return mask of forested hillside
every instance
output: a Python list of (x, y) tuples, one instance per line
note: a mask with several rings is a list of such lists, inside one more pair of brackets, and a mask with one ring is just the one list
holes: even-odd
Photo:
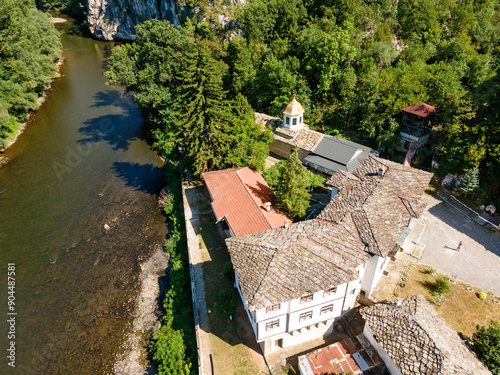
[(29, 110), (35, 107), (38, 96), (42, 94), (49, 80), (53, 77), (60, 54), (61, 45), (58, 32), (45, 14), (35, 8), (35, 0), (1, 0), (0, 5), (0, 142), (0, 148), (4, 147), (13, 136), (17, 133)]
[[(155, 131), (157, 139), (162, 143), (173, 134), (165, 127), (180, 130), (180, 113), (187, 109), (188, 102), (181, 103), (186, 96), (174, 90), (186, 67), (181, 57), (192, 63), (188, 53), (203, 54), (212, 58), (224, 87), (217, 88), (227, 100), (238, 97), (241, 103), (248, 102), (254, 110), (279, 116), (294, 92), (306, 110), (306, 123), (330, 134), (342, 134), (394, 155), (399, 141), (400, 110), (409, 105), (425, 102), (443, 110), (431, 120), (434, 128), (430, 143), (417, 155), (417, 161), (429, 166), (432, 158), (439, 162), (439, 173), (463, 174), (475, 165), (479, 165), (482, 185), (490, 195), (497, 196), (500, 183), (500, 132), (498, 124), (499, 95), (500, 2), (496, 0), (461, 0), (457, 1), (415, 0), (386, 1), (340, 0), (254, 0), (241, 7), (237, 19), (241, 32), (239, 36), (228, 38), (228, 30), (218, 29), (211, 20), (197, 13), (198, 25), (189, 24), (170, 32), (191, 39), (187, 49), (182, 46), (172, 46), (165, 50), (163, 44), (169, 37), (159, 34), (152, 38), (150, 32), (144, 28), (138, 31), (141, 37), (136, 44), (118, 49), (111, 60), (109, 76), (114, 83), (123, 84), (137, 91), (137, 97)], [(204, 166), (212, 169), (232, 164), (226, 160)], [(222, 148), (234, 147), (235, 142), (216, 143)], [(151, 56), (156, 49), (162, 50), (161, 56)], [(200, 10), (209, 9), (203, 1), (202, 5)], [(161, 71), (169, 65), (169, 73)], [(488, 194), (483, 190), (484, 200)]]

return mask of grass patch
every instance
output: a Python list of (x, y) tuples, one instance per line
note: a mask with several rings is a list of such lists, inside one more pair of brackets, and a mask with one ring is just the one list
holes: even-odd
[[(205, 277), (205, 289), (207, 308), (211, 308), (212, 312), (209, 316), (210, 340), (215, 373), (224, 374), (261, 374), (260, 368), (250, 353), (248, 345), (249, 334), (253, 337), (253, 332), (248, 332), (248, 327), (244, 326), (243, 319), (245, 312), (240, 298), (232, 283), (227, 277), (227, 264), (231, 261), (223, 238), (220, 234), (213, 214), (202, 215), (200, 222), (201, 229), (199, 233), (200, 243), (203, 243), (202, 257), (204, 261), (202, 265)], [(217, 309), (216, 301), (222, 290), (227, 290), (237, 300), (237, 311), (231, 320)]]
[(399, 282), (392, 288), (384, 288), (383, 292), (376, 296), (380, 300), (385, 299), (392, 300), (397, 297), (404, 297), (419, 294), (423, 295), (436, 309), (440, 314), (452, 327), (455, 331), (460, 332), (467, 336), (471, 336), (475, 330), (476, 325), (487, 326), (491, 320), (497, 320), (500, 315), (500, 305), (493, 303), (494, 299), (492, 295), (487, 293), (486, 299), (482, 300), (475, 294), (481, 290), (470, 292), (467, 289), (469, 285), (458, 282), (454, 284), (449, 284), (450, 291), (443, 295), (442, 301), (439, 303), (433, 295), (436, 287), (436, 280), (443, 276), (448, 281), (448, 276), (439, 274), (431, 275), (427, 272), (428, 266), (417, 265), (409, 274), (408, 279), (405, 283), (405, 287), (400, 287)]

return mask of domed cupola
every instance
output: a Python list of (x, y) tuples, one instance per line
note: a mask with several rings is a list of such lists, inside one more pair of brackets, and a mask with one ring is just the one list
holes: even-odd
[(303, 114), (305, 111), (301, 104), (297, 101), (294, 94), (293, 100), (288, 104), (284, 112), (283, 128), (293, 130), (298, 130), (302, 129), (304, 125), (303, 120)]

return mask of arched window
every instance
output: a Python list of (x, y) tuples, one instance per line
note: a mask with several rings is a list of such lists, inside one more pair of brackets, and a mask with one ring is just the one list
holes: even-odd
[(285, 121), (288, 126), (290, 123), (289, 119), (290, 120), (291, 119), (287, 116), (286, 115)]
[(299, 124), (302, 124), (302, 115), (301, 115), (299, 120)]
[(292, 125), (294, 126), (297, 125), (297, 118), (294, 118), (293, 121)]

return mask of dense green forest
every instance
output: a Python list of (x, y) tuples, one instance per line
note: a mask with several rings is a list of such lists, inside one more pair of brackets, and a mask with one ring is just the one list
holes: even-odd
[(29, 110), (35, 107), (38, 96), (42, 94), (49, 80), (53, 77), (60, 54), (61, 45), (58, 32), (45, 14), (35, 8), (35, 0), (1, 0), (0, 5), (0, 65), (0, 148), (4, 147), (19, 129)]

